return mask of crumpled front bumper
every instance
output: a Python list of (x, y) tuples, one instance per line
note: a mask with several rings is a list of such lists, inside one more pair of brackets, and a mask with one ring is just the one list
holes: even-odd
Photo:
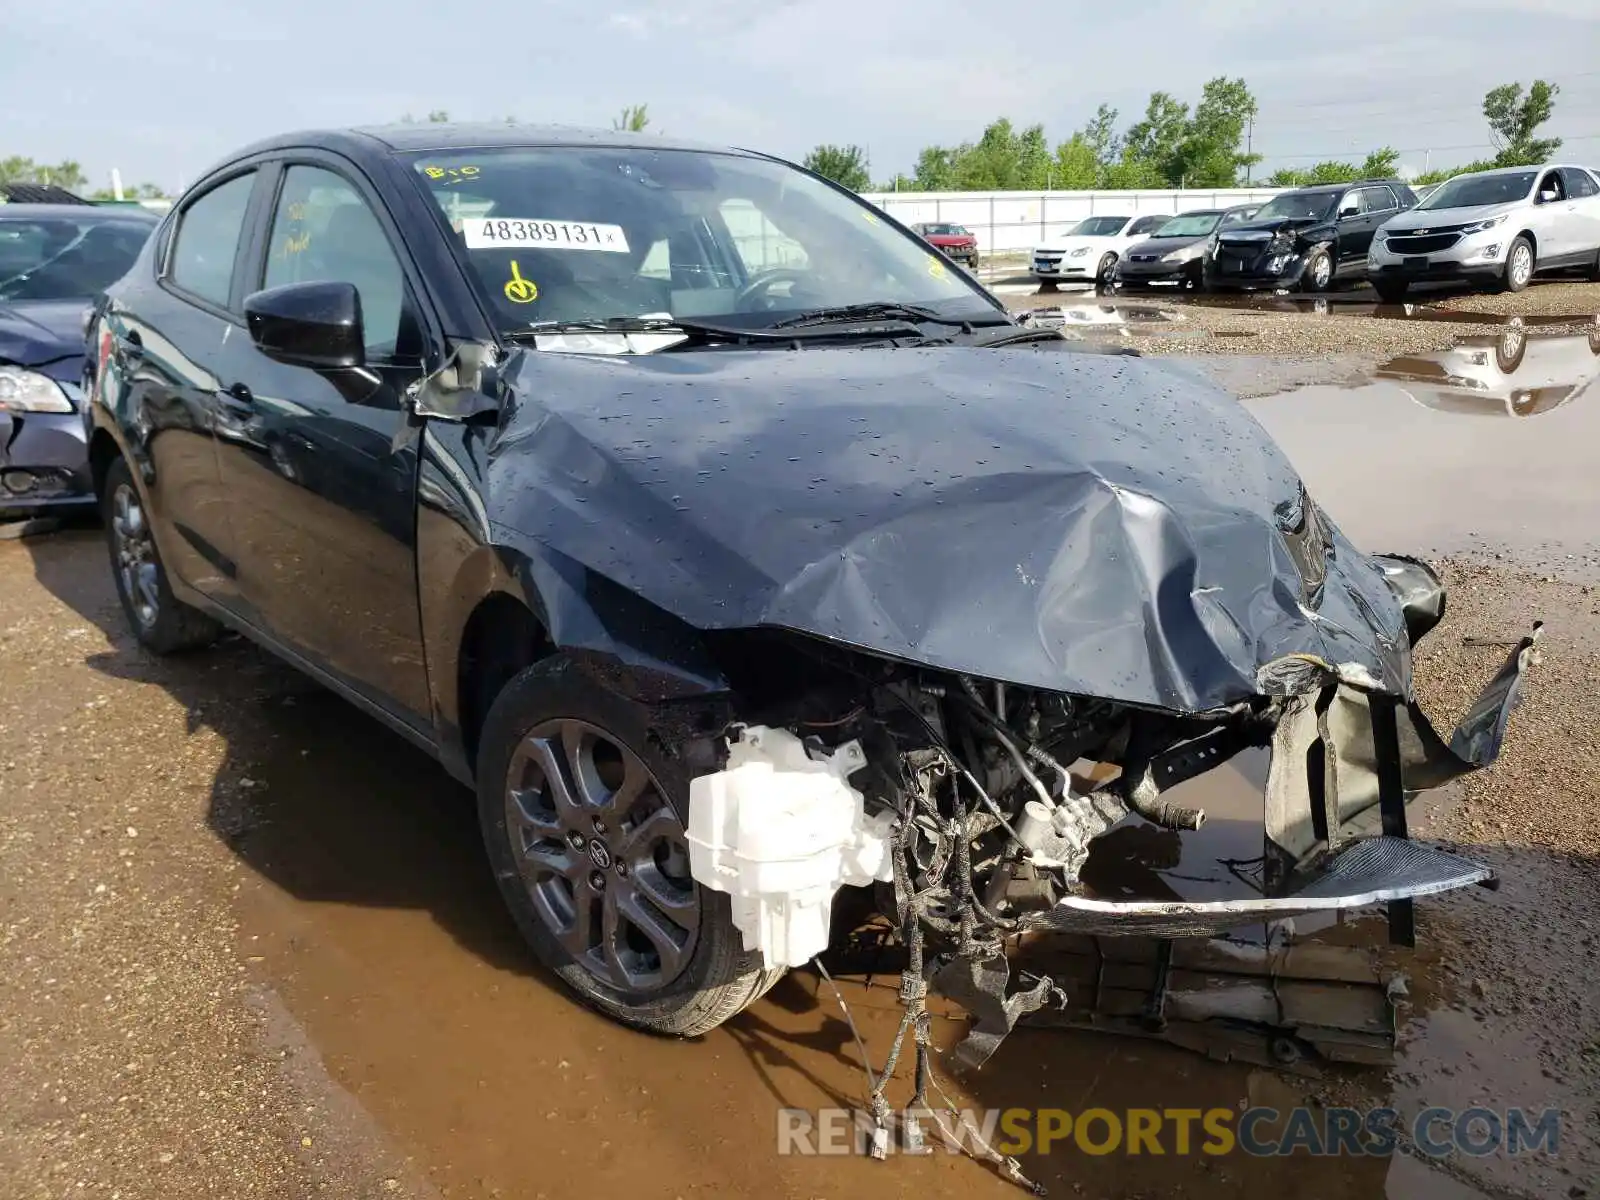
[(0, 510), (29, 510), (86, 505), (94, 503), (83, 420), (80, 413), (17, 413), (0, 411)]
[[(1076, 894), (1024, 920), (1028, 928), (1091, 934), (1140, 934), (1167, 937), (1213, 936), (1256, 922), (1409, 900), (1477, 884), (1493, 887), (1497, 881), (1488, 867), (1408, 838), (1407, 798), (1490, 765), (1499, 755), (1524, 675), (1536, 659), (1541, 625), (1520, 640), (1445, 741), (1415, 701), (1368, 687), (1334, 665), (1302, 657), (1271, 663), (1262, 671), (1266, 686), (1284, 688), (1281, 714), (1273, 731), (1266, 789), (1263, 854), (1258, 866), (1259, 895), (1218, 899), (1103, 900)], [(1413, 646), (1443, 617), (1445, 596), (1436, 575), (1416, 560), (1381, 556), (1378, 561), (1401, 602)], [(1409, 927), (1392, 931), (1401, 942), (1410, 940)], [(1397, 910), (1409, 922), (1409, 907)]]

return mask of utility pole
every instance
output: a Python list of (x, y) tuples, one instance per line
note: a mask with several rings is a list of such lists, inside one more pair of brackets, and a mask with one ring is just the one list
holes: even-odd
[(1246, 169), (1247, 173), (1246, 186), (1249, 187), (1251, 183), (1251, 173), (1253, 165), (1253, 114), (1247, 120), (1247, 158)]

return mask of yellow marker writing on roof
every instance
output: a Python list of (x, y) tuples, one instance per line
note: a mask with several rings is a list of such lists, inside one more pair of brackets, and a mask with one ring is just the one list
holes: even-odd
[(512, 260), (510, 265), (512, 277), (504, 286), (504, 293), (510, 301), (521, 304), (530, 303), (538, 298), (538, 288), (534, 282), (525, 279), (521, 276), (519, 266), (516, 260)]

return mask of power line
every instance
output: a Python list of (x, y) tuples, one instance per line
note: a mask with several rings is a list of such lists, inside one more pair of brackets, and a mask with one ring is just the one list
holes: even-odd
[[(1345, 107), (1375, 102), (1365, 101), (1330, 100), (1330, 101), (1313, 102), (1291, 105), (1297, 109), (1318, 109)], [(1600, 69), (1577, 72), (1567, 72), (1548, 81), (1560, 85), (1564, 79), (1574, 79), (1600, 76)], [(1412, 77), (1413, 84), (1420, 81), (1418, 77)], [(1377, 101), (1378, 104), (1388, 104), (1388, 101)]]
[[(1488, 149), (1497, 149), (1493, 143), (1462, 144), (1449, 146), (1423, 146), (1395, 149), (1396, 154), (1434, 152), (1442, 153), (1465, 150)], [(1353, 151), (1346, 149), (1329, 153), (1274, 154), (1265, 155), (1265, 158), (1273, 160), (1292, 159), (1314, 159), (1320, 161), (1345, 160)], [(1570, 137), (1559, 139), (1564, 143), (1600, 140), (1600, 134)]]

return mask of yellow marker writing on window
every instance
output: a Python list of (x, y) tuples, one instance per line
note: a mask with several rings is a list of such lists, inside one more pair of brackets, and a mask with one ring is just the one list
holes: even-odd
[(530, 303), (538, 298), (538, 288), (534, 282), (521, 277), (519, 265), (515, 259), (510, 262), (512, 277), (504, 286), (504, 293), (510, 301), (521, 304)]
[(946, 273), (946, 269), (943, 263), (937, 259), (930, 259), (927, 269), (929, 275), (937, 279), (945, 278)]

